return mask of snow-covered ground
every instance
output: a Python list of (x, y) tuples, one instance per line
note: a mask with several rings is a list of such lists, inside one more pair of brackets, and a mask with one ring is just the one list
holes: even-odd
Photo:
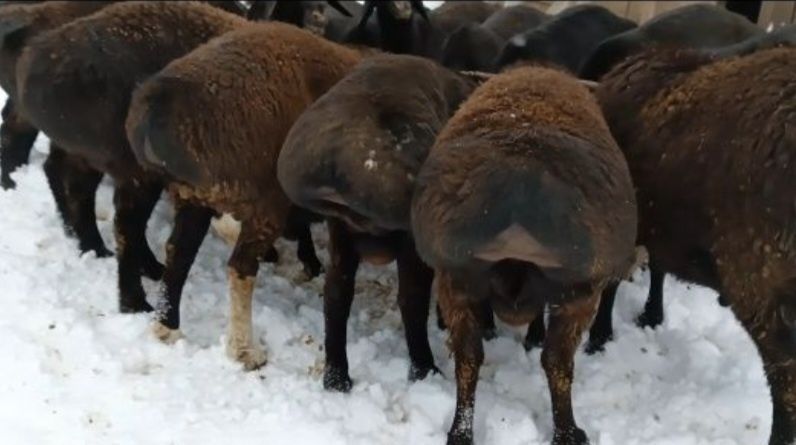
[[(1, 444), (293, 444), (443, 444), (454, 406), (453, 363), (446, 350), (444, 333), (430, 328), (433, 351), (443, 374), (412, 385), (406, 381), (407, 356), (395, 300), (396, 269), (365, 267), (360, 274), (349, 330), (349, 358), (355, 385), (350, 395), (324, 393), (320, 379), (323, 368), (322, 277), (302, 283), (292, 243), (281, 243), (282, 264), (261, 266), (254, 306), (254, 326), (270, 357), (268, 366), (248, 374), (226, 358), (223, 345), (228, 311), (224, 266), (229, 249), (218, 237), (208, 236), (186, 285), (182, 309), (185, 339), (170, 347), (150, 336), (148, 316), (117, 313), (115, 260), (78, 256), (75, 242), (64, 235), (41, 166), (47, 147), (45, 138), (39, 138), (30, 165), (15, 173), (18, 189), (0, 192), (0, 424)], [(616, 310), (616, 339), (601, 356), (577, 355), (574, 400), (576, 417), (595, 445), (766, 444), (771, 410), (760, 361), (749, 339), (728, 311), (718, 306), (713, 292), (667, 279), (667, 320), (660, 329), (643, 331), (632, 325), (646, 295), (647, 277), (639, 274), (635, 282), (622, 284)], [(552, 434), (550, 403), (538, 349), (527, 354), (520, 345), (522, 332), (501, 326), (501, 336), (485, 345), (486, 355), (477, 395), (475, 432), (477, 444), (547, 444)], [(149, 230), (150, 242), (160, 256), (170, 229), (171, 209), (165, 200), (157, 208)], [(99, 224), (108, 245), (113, 246), (111, 188), (107, 183), (102, 185), (98, 201)], [(314, 231), (325, 262), (325, 234), (321, 226)], [(158, 284), (147, 283), (151, 296)]]

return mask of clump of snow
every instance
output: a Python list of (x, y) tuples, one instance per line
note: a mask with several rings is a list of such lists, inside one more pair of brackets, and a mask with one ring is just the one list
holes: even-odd
[[(395, 298), (397, 280), (394, 267), (361, 267), (349, 327), (349, 359), (354, 386), (350, 395), (334, 394), (322, 391), (323, 347), (322, 277), (303, 282), (293, 243), (279, 242), (281, 263), (262, 265), (256, 286), (253, 319), (255, 333), (270, 355), (265, 369), (246, 374), (224, 354), (228, 307), (225, 265), (231, 247), (210, 235), (200, 251), (185, 288), (182, 309), (182, 339), (170, 346), (153, 339), (148, 315), (122, 315), (117, 312), (116, 260), (77, 255), (77, 243), (64, 235), (41, 166), (47, 141), (40, 137), (31, 164), (14, 174), (18, 190), (0, 192), (0, 276), (3, 304), (0, 319), (0, 429), (5, 444), (299, 444), (443, 444), (455, 409), (454, 366), (431, 314), (429, 322), (432, 349), (443, 374), (411, 385), (406, 379), (408, 360)], [(713, 292), (667, 279), (667, 321), (657, 331), (637, 329), (632, 321), (642, 307), (648, 283), (645, 275), (639, 275), (634, 282), (621, 285), (616, 310), (616, 339), (601, 356), (577, 355), (573, 397), (576, 417), (595, 445), (643, 444), (718, 445), (765, 443), (769, 434), (771, 408), (759, 358), (752, 345), (729, 311), (718, 306)], [(478, 389), (474, 423), (476, 443), (485, 445), (548, 444), (553, 434), (548, 392), (538, 349), (528, 354), (521, 347), (522, 331), (500, 326), (500, 337), (485, 344), (486, 355)], [(149, 241), (161, 259), (172, 215), (168, 202), (161, 202), (149, 226)], [(99, 226), (108, 246), (112, 247), (112, 191), (108, 181), (101, 186), (98, 201)], [(323, 262), (328, 262), (325, 231), (320, 226), (314, 229)], [(146, 282), (150, 295), (155, 295), (158, 283)]]

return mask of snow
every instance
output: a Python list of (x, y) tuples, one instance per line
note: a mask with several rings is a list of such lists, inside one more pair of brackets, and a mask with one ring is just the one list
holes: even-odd
[[(0, 313), (0, 436), (3, 444), (316, 444), (442, 444), (452, 418), (455, 399), (453, 363), (445, 347), (445, 335), (436, 329), (433, 312), (429, 321), (433, 353), (444, 374), (411, 385), (406, 379), (408, 360), (395, 300), (396, 268), (362, 267), (357, 284), (357, 293), (349, 326), (349, 361), (355, 386), (349, 395), (323, 392), (320, 379), (323, 366), (322, 277), (303, 283), (293, 244), (280, 241), (281, 265), (263, 265), (257, 282), (253, 319), (256, 333), (270, 356), (266, 368), (248, 374), (224, 355), (227, 309), (225, 261), (231, 249), (217, 236), (207, 237), (185, 288), (182, 309), (184, 339), (169, 347), (151, 336), (148, 315), (122, 315), (117, 312), (115, 260), (78, 255), (75, 241), (64, 236), (41, 166), (48, 144), (39, 137), (30, 164), (14, 174), (18, 190), (0, 192), (0, 294), (5, 305)], [(730, 312), (718, 306), (714, 292), (667, 279), (667, 319), (659, 330), (641, 330), (632, 325), (646, 294), (647, 276), (639, 273), (635, 281), (621, 285), (616, 312), (616, 339), (601, 356), (577, 355), (573, 396), (577, 420), (595, 445), (702, 445), (761, 444), (767, 441), (771, 420), (768, 393), (757, 352)], [(537, 350), (527, 353), (521, 347), (522, 331), (500, 326), (500, 337), (485, 344), (486, 357), (478, 389), (474, 423), (477, 444), (548, 444), (553, 434), (548, 392)], [(165, 199), (157, 208), (147, 235), (160, 258), (173, 215)], [(99, 225), (107, 244), (112, 247), (112, 194), (109, 183), (102, 184), (98, 200)], [(325, 231), (315, 227), (322, 260), (327, 263)], [(150, 297), (156, 293), (157, 283), (146, 282)]]

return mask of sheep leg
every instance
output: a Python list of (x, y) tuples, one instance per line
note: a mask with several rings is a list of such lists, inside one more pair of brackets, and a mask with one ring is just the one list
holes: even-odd
[(447, 327), (445, 323), (439, 303), (436, 304), (437, 325), (438, 329), (444, 331)]
[(603, 351), (606, 343), (613, 339), (612, 316), (617, 291), (620, 283), (618, 282), (607, 285), (603, 292), (597, 314), (590, 330), (589, 338), (586, 350), (586, 354), (592, 354)]
[(401, 249), (397, 257), (398, 281), (398, 302), (404, 327), (405, 335), (411, 362), (408, 377), (410, 381), (423, 380), (430, 372), (441, 373), (435, 365), (428, 339), (427, 325), (430, 302), (430, 296), (433, 279), (433, 271), (421, 261), (417, 254), (413, 241), (408, 237), (402, 241)]
[(489, 300), (484, 299), (479, 305), (479, 316), (482, 326), (482, 333), (484, 340), (491, 340), (497, 337), (497, 331), (495, 323), (493, 310)]
[(662, 323), (664, 317), (663, 308), (663, 288), (665, 276), (665, 272), (656, 264), (650, 261), (649, 267), (650, 273), (650, 288), (648, 298), (645, 304), (644, 312), (637, 317), (637, 325), (640, 327), (649, 327), (654, 329)]
[(323, 379), (323, 385), (326, 390), (342, 392), (349, 392), (353, 384), (348, 372), (348, 364), (346, 350), (347, 324), (353, 299), (356, 274), (361, 259), (355, 248), (350, 232), (342, 222), (330, 218), (327, 222), (329, 233), (329, 248), (330, 262), (326, 277), (324, 288), (324, 308), (326, 360)]
[(271, 246), (266, 252), (264, 256), (263, 257), (263, 262), (268, 263), (278, 263), (279, 259), (279, 253), (277, 249), (273, 246)]
[(2, 117), (3, 121), (0, 125), (0, 185), (4, 189), (14, 189), (16, 184), (9, 175), (17, 169), (28, 162), (30, 152), (38, 134), (38, 130), (32, 126), (18, 115), (12, 99), (8, 98), (2, 110)]
[(111, 251), (107, 249), (97, 227), (95, 208), (95, 201), (96, 191), (102, 178), (102, 173), (90, 167), (82, 160), (70, 155), (55, 144), (51, 144), (51, 150), (44, 164), (44, 170), (58, 210), (62, 217), (66, 231), (69, 235), (77, 238), (81, 252), (94, 251), (97, 257), (108, 257), (112, 255)]
[(114, 204), (116, 211), (114, 223), (118, 264), (118, 275), (120, 312), (125, 313), (151, 311), (152, 307), (146, 302), (146, 295), (141, 282), (142, 263), (144, 256), (144, 252), (149, 250), (145, 234), (147, 222), (158, 199), (162, 190), (162, 184), (146, 181), (128, 181), (118, 184), (114, 194)]
[(241, 363), (247, 371), (257, 369), (265, 365), (267, 358), (265, 352), (255, 341), (252, 324), (252, 297), (260, 258), (274, 242), (278, 231), (264, 230), (256, 230), (244, 222), (242, 228), (241, 233), (228, 263), (228, 272), (230, 291), (230, 319), (226, 350), (229, 357)]
[(160, 297), (157, 304), (157, 320), (152, 328), (157, 338), (167, 343), (172, 343), (182, 337), (179, 331), (180, 319), (180, 303), (183, 287), (201, 244), (207, 233), (213, 213), (211, 209), (180, 200), (175, 203), (176, 211), (173, 229), (166, 246), (166, 265)]
[(457, 389), (457, 397), (455, 415), (447, 439), (447, 445), (471, 445), (473, 441), (473, 426), (475, 395), (479, 370), (484, 358), (481, 328), (482, 326), (478, 316), (479, 302), (454, 287), (452, 277), (445, 271), (437, 270), (437, 293), (441, 309), (449, 329), (449, 345), (454, 354)]
[(310, 223), (307, 211), (296, 207), (292, 207), (289, 213), (286, 225), (285, 236), (290, 239), (296, 239), (298, 244), (297, 249), (297, 254), (298, 258), (303, 265), (304, 271), (308, 278), (314, 278), (323, 272), (324, 268), (317, 256), (310, 228)]
[(536, 318), (530, 323), (523, 344), (523, 346), (526, 351), (530, 351), (535, 347), (541, 347), (544, 341), (545, 335), (544, 312), (542, 308)]
[(796, 293), (786, 297), (778, 305), (772, 304), (770, 308), (763, 309), (763, 313), (759, 313), (759, 308), (752, 304), (740, 309), (733, 307), (737, 316), (751, 336), (758, 348), (770, 388), (773, 412), (771, 433), (768, 445), (792, 445), (796, 439), (796, 297)]
[(586, 433), (578, 427), (575, 421), (572, 406), (571, 393), (574, 365), (574, 356), (580, 342), (582, 332), (591, 324), (600, 301), (600, 290), (589, 296), (580, 298), (558, 305), (551, 305), (549, 325), (541, 359), (548, 381), (548, 386), (550, 391), (555, 429), (552, 445), (583, 445), (589, 443)]

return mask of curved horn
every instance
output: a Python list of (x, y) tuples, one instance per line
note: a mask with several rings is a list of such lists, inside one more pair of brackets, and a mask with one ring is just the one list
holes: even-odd
[(590, 91), (594, 91), (600, 86), (599, 82), (593, 81), (592, 80), (578, 79), (578, 82), (582, 85), (586, 86)]
[(342, 14), (347, 17), (352, 17), (352, 15), (339, 1), (333, 0), (327, 0), (327, 4)]

